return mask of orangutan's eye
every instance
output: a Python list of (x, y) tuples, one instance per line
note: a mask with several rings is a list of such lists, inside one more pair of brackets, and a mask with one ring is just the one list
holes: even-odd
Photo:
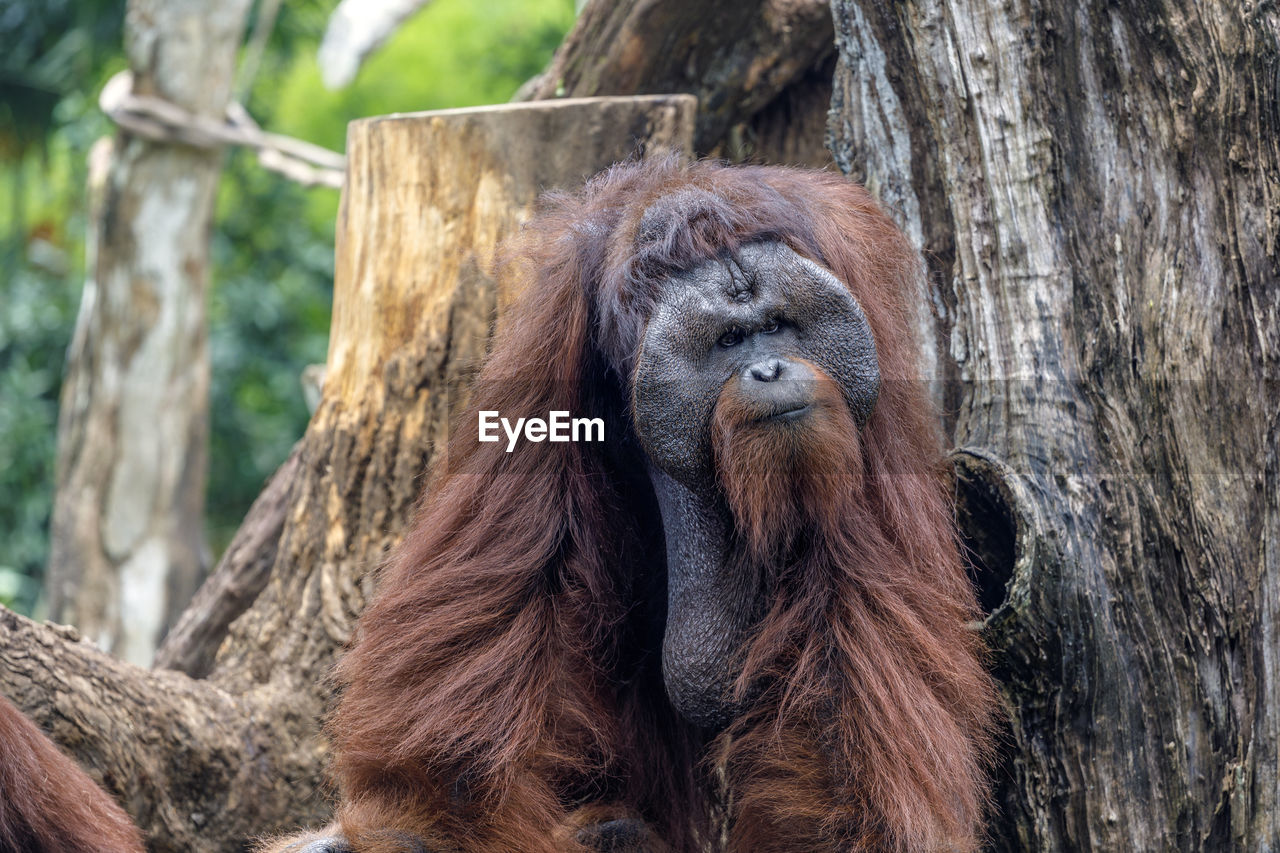
[(735, 326), (734, 328), (722, 335), (718, 341), (719, 346), (726, 348), (730, 348), (737, 345), (743, 341), (744, 337), (743, 330)]
[(776, 319), (772, 319), (760, 330), (764, 334), (774, 334), (780, 330), (780, 322)]

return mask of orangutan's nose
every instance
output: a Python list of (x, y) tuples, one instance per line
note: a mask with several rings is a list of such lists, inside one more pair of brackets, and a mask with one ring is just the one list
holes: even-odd
[(744, 386), (749, 387), (755, 383), (772, 383), (784, 380), (793, 381), (813, 380), (817, 378), (812, 368), (802, 361), (792, 361), (782, 357), (771, 356), (752, 363), (743, 371), (742, 378)]
[(755, 363), (748, 367), (748, 372), (751, 379), (760, 382), (772, 382), (782, 377), (785, 369), (785, 363), (779, 358), (770, 358)]
[(812, 368), (802, 361), (791, 361), (781, 357), (771, 356), (755, 362), (745, 368), (740, 375), (740, 387), (745, 398), (752, 401), (761, 419), (770, 419), (785, 415), (799, 418), (814, 400), (816, 376)]

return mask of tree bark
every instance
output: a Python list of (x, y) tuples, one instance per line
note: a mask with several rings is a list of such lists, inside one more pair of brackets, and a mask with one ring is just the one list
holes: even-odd
[(299, 449), (298, 445), (274, 474), (251, 507), (216, 569), (202, 586), (156, 652), (154, 668), (178, 670), (196, 678), (204, 678), (211, 671), (215, 656), (232, 622), (249, 608), (268, 582), (277, 554), (277, 548), (291, 504), (292, 490), (299, 468)]
[(924, 250), (932, 271), (920, 324), (931, 344), (928, 371), (939, 383), (955, 443), (962, 516), (967, 521), (1010, 719), (1010, 741), (991, 830), (995, 850), (1275, 850), (1280, 844), (1277, 738), (1280, 734), (1280, 658), (1275, 654), (1280, 616), (1280, 360), (1280, 112), (1280, 16), (1270, 3), (983, 3), (961, 0), (834, 0), (839, 64), (830, 132), (840, 167), (876, 190)]
[[(371, 589), (374, 570), (400, 536), (449, 425), (511, 292), (492, 266), (497, 243), (530, 216), (540, 191), (577, 185), (589, 175), (629, 155), (691, 149), (695, 101), (685, 95), (562, 101), (378, 118), (355, 122), (348, 133), (348, 171), (339, 218), (332, 333), (322, 400), (298, 447), (252, 510), (202, 603), (168, 659), (193, 673), (207, 669), (210, 644), (222, 642), (207, 679), (198, 680), (173, 671), (142, 671), (101, 654), (66, 629), (39, 626), (0, 608), (0, 692), (30, 714), (116, 795), (148, 834), (153, 851), (240, 851), (251, 836), (326, 822), (330, 809), (321, 779), (327, 746), (318, 726), (328, 700), (328, 672)], [(208, 604), (262, 583), (262, 557), (273, 554), (261, 593), (226, 632), (227, 607)]]
[[(205, 307), (210, 223), (222, 157), (220, 152), (145, 141), (122, 132), (116, 141), (105, 200), (96, 223), (90, 265), (63, 386), (58, 433), (58, 471), (46, 588), (52, 618), (75, 624), (101, 646), (136, 664), (148, 664), (161, 637), (189, 600), (204, 573), (206, 558), (202, 532), (207, 444), (209, 366)], [(126, 21), (126, 47), (137, 91), (159, 96), (199, 115), (219, 118), (225, 113), (249, 0), (214, 3), (130, 0)]]
[(687, 92), (698, 96), (700, 109), (695, 137), (696, 152), (702, 155), (819, 167), (831, 162), (824, 145), (825, 116), (829, 105), (833, 50), (832, 23), (827, 0), (749, 0), (739, 3), (691, 3), (684, 0), (629, 0), (614, 2), (588, 2), (546, 71), (523, 87), (516, 99)]
[(147, 836), (149, 850), (159, 853), (206, 853), (242, 850), (247, 839), (303, 816), (322, 819), (326, 812), (314, 785), (320, 753), (313, 725), (299, 725), (290, 696), (268, 684), (236, 694), (174, 672), (143, 670), (101, 652), (71, 628), (36, 624), (0, 607), (0, 693), (11, 699), (114, 795)]

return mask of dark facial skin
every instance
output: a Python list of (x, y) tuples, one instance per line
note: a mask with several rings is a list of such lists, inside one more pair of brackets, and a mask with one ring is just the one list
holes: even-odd
[(661, 511), (667, 545), (668, 611), (663, 646), (663, 673), (668, 697), (688, 720), (713, 729), (723, 726), (737, 711), (729, 697), (735, 677), (735, 655), (759, 615), (766, 598), (758, 580), (728, 566), (732, 519), (716, 484), (709, 430), (717, 399), (730, 382), (749, 400), (762, 421), (802, 428), (818, 377), (804, 361), (817, 366), (838, 384), (859, 428), (875, 406), (880, 380), (872, 334), (860, 306), (833, 274), (777, 242), (744, 246), (735, 258), (712, 260), (668, 280), (647, 327), (634, 377), (633, 401), (637, 432), (650, 459), (650, 474)]

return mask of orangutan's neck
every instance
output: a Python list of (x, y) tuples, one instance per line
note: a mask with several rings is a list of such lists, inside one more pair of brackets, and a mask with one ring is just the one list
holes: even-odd
[(695, 491), (652, 468), (651, 477), (662, 516), (667, 552), (668, 606), (663, 648), (663, 674), (668, 698), (687, 720), (711, 728), (720, 728), (734, 715), (730, 692), (737, 675), (738, 657), (757, 611), (758, 597), (755, 581), (730, 567), (731, 518), (720, 495), (713, 489)]

